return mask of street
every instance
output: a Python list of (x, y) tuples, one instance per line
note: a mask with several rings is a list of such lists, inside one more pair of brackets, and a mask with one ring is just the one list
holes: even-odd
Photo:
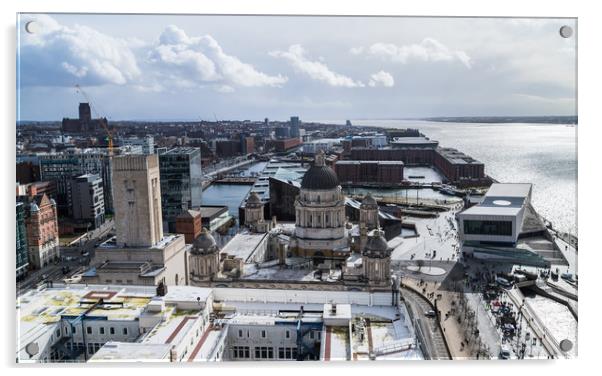
[[(103, 241), (113, 228), (113, 220), (107, 220), (102, 226), (87, 233), (80, 242), (72, 246), (64, 247), (60, 247), (60, 260), (56, 261), (41, 269), (30, 271), (26, 277), (17, 283), (17, 288), (16, 292), (18, 296), (30, 289), (34, 288), (44, 281), (61, 281), (85, 270), (94, 256), (96, 246)], [(67, 272), (63, 274), (63, 267), (67, 267)]]

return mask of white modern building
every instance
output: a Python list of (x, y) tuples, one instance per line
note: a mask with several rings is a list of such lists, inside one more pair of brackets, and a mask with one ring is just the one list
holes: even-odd
[(473, 243), (498, 244), (515, 245), (521, 231), (526, 207), (530, 204), (532, 188), (532, 184), (510, 183), (494, 183), (489, 189), (480, 203), (465, 210), (458, 214), (460, 240), (465, 244), (468, 242)]
[(317, 291), (306, 289), (268, 289), (206, 288), (186, 286), (169, 286), (166, 292), (149, 286), (89, 285), (54, 285), (32, 290), (17, 299), (18, 332), (16, 358), (19, 363), (57, 362), (182, 362), (284, 360), (343, 360), (422, 359), (423, 355), (417, 345), (414, 329), (405, 306), (391, 300), (391, 292)]

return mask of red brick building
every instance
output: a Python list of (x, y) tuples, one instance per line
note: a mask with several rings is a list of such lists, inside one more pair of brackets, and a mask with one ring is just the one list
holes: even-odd
[(400, 184), (403, 179), (403, 175), (404, 163), (400, 161), (346, 161), (337, 161), (335, 165), (335, 170), (341, 183), (370, 183), (393, 184)]
[(194, 241), (200, 234), (202, 230), (202, 217), (200, 211), (192, 210), (186, 210), (176, 218), (175, 232), (181, 234), (185, 235), (185, 243), (192, 244)]
[(56, 203), (45, 194), (33, 196), (29, 205), (29, 214), (26, 219), (27, 236), (30, 265), (37, 269), (48, 265), (59, 257), (59, 235)]

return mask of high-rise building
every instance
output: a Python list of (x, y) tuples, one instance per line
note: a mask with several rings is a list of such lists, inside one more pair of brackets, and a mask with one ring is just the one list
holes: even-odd
[(201, 207), (202, 189), (201, 154), (199, 148), (187, 147), (176, 147), (165, 152), (159, 155), (159, 160), (161, 183), (161, 194), (164, 231), (175, 232), (176, 218), (183, 212), (189, 209)]
[(291, 127), (290, 125), (290, 137), (297, 138), (301, 137), (300, 136), (300, 130), (299, 132), (300, 121), (298, 116), (294, 116), (290, 118)]
[(25, 276), (27, 272), (29, 264), (28, 256), (27, 237), (25, 219), (25, 204), (21, 202), (17, 202), (16, 205), (16, 278), (19, 279)]
[(100, 227), (105, 221), (105, 216), (104, 195), (103, 191), (102, 180), (98, 175), (90, 174), (86, 174), (76, 178), (71, 181), (71, 186), (73, 209), (73, 219), (80, 221), (87, 222), (90, 228), (95, 229)]
[(113, 158), (113, 184), (115, 203), (115, 224), (117, 235), (117, 246), (150, 247), (158, 243), (163, 237), (159, 163), (157, 155), (127, 155)]
[(102, 179), (105, 208), (105, 212), (109, 213), (113, 213), (113, 200), (111, 182), (111, 158), (104, 152), (93, 149), (88, 149), (81, 151), (71, 151), (63, 153), (39, 155), (40, 165), (41, 180), (56, 182), (57, 197), (56, 198), (59, 214), (63, 216), (72, 216), (71, 180), (76, 177), (86, 174), (96, 174)]
[(59, 257), (59, 236), (56, 203), (45, 194), (32, 197), (29, 207), (29, 214), (26, 213), (26, 226), (29, 261), (33, 267), (38, 269), (46, 266)]
[(274, 131), (275, 133), (275, 137), (278, 139), (289, 139), (287, 138), (291, 137), (291, 130), (290, 128), (285, 126), (280, 126), (282, 127), (276, 127)]

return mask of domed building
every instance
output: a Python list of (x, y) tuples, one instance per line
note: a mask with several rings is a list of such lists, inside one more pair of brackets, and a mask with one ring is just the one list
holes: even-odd
[(371, 232), (368, 238), (366, 246), (362, 253), (362, 258), (363, 274), (369, 285), (380, 286), (387, 286), (391, 283), (390, 279), (391, 275), (390, 266), (391, 254), (392, 250), (388, 245), (382, 231), (377, 229)]
[(296, 242), (296, 252), (298, 256), (313, 258), (314, 264), (318, 265), (327, 260), (332, 261), (339, 259), (343, 261), (348, 256), (349, 250), (345, 227), (345, 198), (342, 192), (337, 175), (331, 168), (325, 165), (325, 157), (322, 150), (316, 155), (314, 164), (305, 174), (302, 180), (299, 195), (295, 203), (296, 215), (296, 223), (294, 235)]
[(219, 254), (220, 250), (214, 238), (206, 228), (203, 228), (200, 235), (193, 242), (189, 255), (189, 270), (191, 282), (208, 281), (218, 275), (220, 263), (219, 260)]
[(245, 204), (244, 215), (244, 223), (251, 231), (256, 232), (265, 232), (269, 231), (270, 227), (270, 223), (266, 223), (264, 219), (264, 205), (262, 201), (257, 192), (253, 191), (250, 194)]

